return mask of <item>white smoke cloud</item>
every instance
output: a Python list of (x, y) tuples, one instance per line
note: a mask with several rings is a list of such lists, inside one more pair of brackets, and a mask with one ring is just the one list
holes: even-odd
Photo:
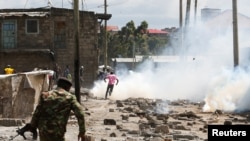
[(223, 70), (218, 74), (212, 78), (209, 86), (208, 87), (207, 96), (206, 94), (205, 100), (206, 104), (203, 108), (204, 111), (214, 111), (218, 109), (226, 111), (244, 110), (248, 110), (249, 108), (244, 106), (246, 101), (241, 98), (246, 97), (248, 97), (249, 93), (248, 93), (250, 85), (250, 80), (248, 79), (250, 75), (250, 73), (245, 70), (239, 68), (235, 70), (227, 69)]
[[(247, 52), (247, 48), (249, 49), (250, 45), (248, 41), (246, 41), (246, 37), (249, 37), (249, 33), (243, 32), (245, 29), (239, 27), (240, 66), (236, 68), (234, 67), (233, 42), (232, 21), (229, 21), (228, 25), (224, 26), (223, 32), (217, 32), (221, 30), (212, 30), (216, 28), (204, 27), (204, 24), (198, 22), (196, 26), (194, 26), (190, 29), (188, 34), (186, 34), (181, 54), (178, 54), (178, 57), (183, 58), (174, 63), (169, 63), (165, 65), (160, 65), (156, 70), (150, 62), (142, 64), (139, 68), (143, 68), (134, 72), (126, 73), (126, 75), (118, 75), (120, 79), (120, 83), (115, 87), (111, 99), (123, 99), (131, 97), (157, 98), (169, 100), (184, 99), (188, 99), (194, 101), (205, 101), (204, 112), (213, 111), (217, 110), (232, 111), (238, 110), (239, 111), (249, 110), (249, 103), (246, 99), (250, 97), (249, 89), (250, 85), (249, 56)], [(106, 86), (105, 82), (99, 82), (93, 90), (95, 95), (103, 97), (105, 96)], [(242, 44), (246, 50), (242, 52)]]
[[(214, 27), (204, 28), (203, 24), (198, 22), (196, 26), (192, 25), (193, 29), (187, 34), (183, 47), (183, 51), (179, 55), (182, 59), (178, 62), (160, 66), (156, 69), (149, 63), (144, 64), (139, 68), (144, 68), (134, 72), (130, 72), (123, 68), (117, 73), (120, 82), (114, 89), (111, 99), (123, 99), (131, 97), (157, 98), (173, 100), (176, 99), (188, 99), (198, 101), (204, 100), (206, 103), (204, 107), (204, 111), (213, 111), (217, 109), (228, 111), (241, 110), (249, 110), (250, 105), (248, 101), (250, 97), (249, 82), (249, 58), (247, 48), (250, 47), (248, 28), (244, 34), (240, 30), (239, 41), (239, 46), (243, 51), (240, 55), (240, 66), (237, 70), (233, 68), (233, 48), (232, 21), (227, 26), (226, 33), (215, 32)], [(137, 26), (143, 20), (148, 21), (150, 27), (164, 28), (173, 25), (178, 27), (179, 11), (179, 0), (159, 0), (155, 1), (151, 0), (146, 2), (141, 0), (136, 1), (132, 0), (110, 0), (108, 3), (108, 12), (112, 14), (112, 18), (108, 22), (108, 24), (123, 26), (131, 20), (134, 20)], [(24, 0), (7, 0), (0, 0), (0, 8), (26, 8), (43, 7), (47, 6), (47, 0), (28, 1)], [(198, 17), (200, 17), (200, 9), (205, 7), (212, 8), (219, 8), (223, 10), (232, 9), (232, 1), (226, 0), (198, 0)], [(88, 11), (103, 12), (103, 1), (97, 0), (91, 0), (89, 1), (84, 1), (84, 6)], [(97, 81), (92, 91), (96, 96), (105, 97), (105, 93), (107, 84), (102, 81)], [(250, 17), (249, 10), (250, 0), (238, 0), (238, 12)], [(67, 0), (63, 1), (59, 0), (52, 0), (54, 7), (71, 7)], [(185, 11), (186, 1), (183, 1), (183, 15), (185, 18)], [(191, 20), (194, 20), (193, 7), (192, 2), (191, 15)], [(196, 58), (193, 60), (187, 57)], [(246, 48), (245, 52), (242, 48)]]

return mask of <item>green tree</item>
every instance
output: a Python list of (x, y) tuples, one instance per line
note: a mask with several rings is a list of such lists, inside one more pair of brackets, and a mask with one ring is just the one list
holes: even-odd
[(121, 29), (118, 33), (109, 33), (107, 34), (108, 40), (108, 55), (109, 59), (114, 58), (119, 56), (124, 57), (133, 57), (135, 54), (140, 55), (148, 56), (149, 55), (157, 55), (161, 53), (164, 49), (165, 48), (168, 41), (168, 38), (151, 36), (148, 36), (147, 29), (148, 31), (148, 24), (146, 21), (142, 21), (140, 25), (136, 28), (133, 20), (131, 20), (123, 27)]
[(148, 55), (149, 53), (147, 42), (147, 35), (148, 23), (146, 21), (142, 21), (140, 25), (139, 25), (135, 31), (135, 46), (136, 54), (144, 55)]
[(162, 53), (165, 48), (167, 47), (168, 39), (168, 38), (151, 37), (149, 37), (147, 42), (149, 47), (149, 51), (154, 55), (158, 55)]
[(127, 50), (126, 56), (124, 57), (133, 57), (134, 51), (133, 53), (134, 49), (133, 49), (135, 42), (134, 43), (135, 39), (135, 35), (136, 31), (135, 25), (133, 21), (131, 21), (127, 23), (126, 26), (125, 26), (121, 28), (121, 32), (118, 32), (120, 41), (123, 43), (122, 47), (126, 49), (124, 50)]

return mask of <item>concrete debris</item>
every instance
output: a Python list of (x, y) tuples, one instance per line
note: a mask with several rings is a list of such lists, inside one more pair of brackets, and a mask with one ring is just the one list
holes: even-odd
[(116, 121), (113, 119), (104, 119), (104, 125), (116, 125)]
[[(88, 98), (87, 102), (82, 100), (82, 103), (87, 110), (85, 116), (87, 130), (86, 134), (88, 137), (87, 141), (181, 141), (207, 141), (207, 129), (209, 124), (224, 124), (228, 125), (241, 124), (248, 124), (249, 118), (248, 114), (227, 113), (227, 114), (217, 111), (218, 116), (214, 115), (213, 112), (201, 112), (201, 103), (204, 102), (195, 103), (185, 100), (169, 101), (139, 98), (130, 98), (123, 100), (106, 100), (99, 98)], [(66, 138), (68, 140), (77, 140), (78, 130), (78, 126), (76, 118), (72, 115), (70, 118), (67, 129)], [(6, 140), (15, 135), (14, 127), (11, 126), (7, 127), (0, 127), (0, 132), (4, 134), (0, 134), (0, 140)], [(17, 137), (15, 141), (21, 141), (22, 137)], [(160, 105), (161, 107), (161, 112), (155, 108)]]

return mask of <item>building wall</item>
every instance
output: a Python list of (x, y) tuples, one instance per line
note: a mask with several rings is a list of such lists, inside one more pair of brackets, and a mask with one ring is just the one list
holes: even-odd
[[(1, 10), (1, 13), (10, 11), (15, 12), (24, 11), (26, 10), (30, 12), (36, 11), (40, 11), (49, 12), (50, 14), (46, 16), (36, 16), (34, 17), (25, 15), (21, 16), (10, 16), (0, 17), (0, 39), (0, 68), (3, 70), (6, 65), (9, 64), (13, 66), (17, 71), (31, 71), (35, 68), (43, 68), (54, 69), (57, 63), (61, 69), (61, 75), (62, 75), (66, 65), (68, 65), (70, 69), (72, 75), (74, 78), (74, 67), (75, 59), (74, 54), (75, 49), (74, 30), (74, 17), (72, 9), (52, 8), (50, 9), (17, 9)], [(96, 71), (98, 67), (98, 54), (97, 31), (98, 22), (94, 12), (80, 11), (79, 16), (79, 49), (80, 53), (79, 62), (80, 66), (84, 65), (84, 82), (83, 87), (92, 87), (94, 82), (96, 79)], [(17, 24), (16, 40), (17, 46), (13, 49), (4, 49), (2, 45), (2, 24), (4, 20), (15, 20)], [(26, 34), (25, 29), (25, 23), (26, 19), (39, 19), (39, 34)], [(62, 32), (63, 38), (60, 42), (55, 42), (59, 34), (61, 35)]]

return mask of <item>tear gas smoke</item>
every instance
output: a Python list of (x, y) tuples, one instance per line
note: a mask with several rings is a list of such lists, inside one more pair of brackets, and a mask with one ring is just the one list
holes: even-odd
[[(205, 101), (204, 111), (213, 111), (217, 110), (232, 111), (238, 110), (240, 111), (249, 110), (250, 105), (248, 101), (250, 97), (250, 81), (249, 56), (247, 52), (249, 49), (250, 45), (246, 38), (249, 37), (248, 33), (244, 32), (247, 27), (241, 28), (241, 22), (247, 22), (238, 16), (239, 30), (240, 66), (234, 69), (233, 58), (233, 45), (232, 20), (232, 13), (228, 10), (229, 14), (225, 14), (223, 19), (219, 21), (215, 21), (216, 25), (209, 24), (205, 24), (201, 22), (197, 22), (196, 26), (192, 27), (185, 36), (182, 47), (173, 46), (174, 49), (179, 48), (179, 54), (166, 54), (169, 55), (173, 55), (179, 59), (175, 62), (160, 64), (155, 68), (152, 61), (144, 62), (134, 71), (129, 71), (124, 69), (117, 69), (117, 74), (120, 80), (119, 84), (115, 86), (111, 99), (125, 99), (131, 97), (141, 97), (146, 98), (174, 100), (179, 99), (188, 99), (194, 101)], [(95, 95), (104, 98), (107, 84), (102, 81), (97, 81), (94, 88), (92, 90)], [(228, 25), (223, 25), (222, 29), (218, 29), (219, 22), (226, 21)]]

